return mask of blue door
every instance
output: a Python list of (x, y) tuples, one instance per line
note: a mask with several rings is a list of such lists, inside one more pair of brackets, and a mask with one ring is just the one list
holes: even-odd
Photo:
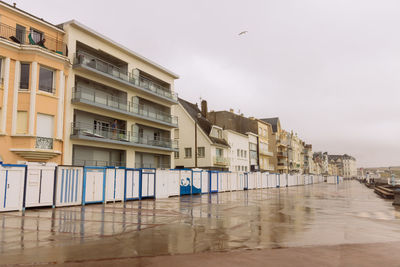
[(181, 170), (179, 171), (180, 181), (180, 195), (189, 195), (191, 194), (192, 184), (192, 171), (188, 169), (184, 169), (186, 170)]

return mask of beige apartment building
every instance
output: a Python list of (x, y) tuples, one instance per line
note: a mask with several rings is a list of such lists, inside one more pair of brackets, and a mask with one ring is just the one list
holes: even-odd
[(178, 127), (178, 120), (171, 113), (171, 108), (178, 103), (174, 88), (174, 80), (179, 77), (172, 72), (76, 21), (73, 20), (62, 24), (69, 52), (68, 56), (72, 64), (72, 68), (67, 79), (64, 116), (65, 123), (64, 134), (63, 164), (106, 166), (123, 166), (141, 168), (170, 168), (173, 164), (172, 152), (177, 151), (177, 143), (173, 139), (173, 129)]
[(304, 150), (303, 141), (297, 136), (297, 132), (295, 135), (292, 131), (290, 134), (289, 145), (289, 154), (288, 152), (289, 160), (289, 171), (293, 173), (300, 173), (300, 175), (303, 171), (304, 159)]

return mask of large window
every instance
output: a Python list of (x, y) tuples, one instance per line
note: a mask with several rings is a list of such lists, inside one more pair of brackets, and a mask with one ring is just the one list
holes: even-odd
[(39, 90), (51, 93), (53, 93), (53, 81), (54, 71), (51, 70), (43, 67), (40, 67), (39, 82)]
[(25, 42), (26, 28), (23, 26), (17, 24), (16, 27), (16, 37), (20, 43), (24, 44)]
[(205, 147), (198, 147), (198, 157), (200, 158), (204, 158), (205, 156)]
[(20, 89), (23, 90), (28, 90), (29, 88), (29, 79), (30, 73), (29, 75), (30, 69), (30, 64), (28, 63), (21, 63), (21, 67), (20, 82)]
[(185, 148), (185, 158), (191, 158), (192, 156), (192, 148)]
[(179, 159), (179, 151), (175, 151), (174, 153), (174, 157), (175, 159)]
[(36, 44), (43, 40), (44, 39), (44, 35), (43, 32), (40, 31), (33, 28), (31, 28), (31, 33), (30, 31), (31, 38), (30, 42), (32, 42), (32, 41)]

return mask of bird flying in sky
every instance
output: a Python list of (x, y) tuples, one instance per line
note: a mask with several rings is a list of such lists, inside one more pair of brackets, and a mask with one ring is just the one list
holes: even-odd
[(239, 36), (242, 35), (247, 34), (249, 32), (247, 31), (243, 31), (238, 34)]

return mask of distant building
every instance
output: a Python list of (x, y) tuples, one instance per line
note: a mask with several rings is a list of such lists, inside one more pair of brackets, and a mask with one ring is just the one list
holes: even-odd
[(330, 163), (335, 165), (338, 169), (338, 175), (342, 176), (346, 178), (350, 178), (357, 177), (357, 174), (356, 159), (349, 155), (346, 154), (342, 155), (328, 155), (329, 161)]

